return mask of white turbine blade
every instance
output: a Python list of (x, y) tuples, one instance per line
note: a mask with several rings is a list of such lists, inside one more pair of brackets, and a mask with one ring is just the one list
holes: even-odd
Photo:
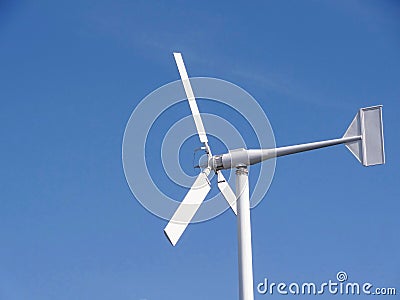
[(218, 178), (218, 187), (224, 197), (227, 201), (231, 207), (234, 213), (237, 214), (236, 197), (222, 173), (223, 172), (219, 171), (217, 172)]
[(173, 53), (180, 75), (185, 91), (195, 123), (200, 140), (203, 143), (208, 143), (208, 140), (206, 134), (201, 117), (199, 111), (194, 95), (188, 76), (183, 60), (181, 53)]
[(208, 168), (204, 172), (200, 173), (196, 180), (169, 222), (165, 228), (164, 231), (169, 240), (174, 247), (190, 222), (201, 204), (204, 200), (211, 189), (209, 181), (207, 177), (209, 173)]

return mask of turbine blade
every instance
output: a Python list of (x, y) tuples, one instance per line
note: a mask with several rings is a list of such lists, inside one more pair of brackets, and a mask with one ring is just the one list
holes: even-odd
[(185, 91), (190, 107), (194, 120), (199, 137), (202, 143), (208, 143), (208, 141), (202, 120), (199, 111), (194, 95), (188, 76), (183, 60), (181, 53), (173, 53), (178, 69)]
[(222, 194), (229, 204), (236, 216), (237, 212), (236, 197), (222, 173), (223, 172), (219, 171), (217, 172), (218, 178), (218, 187)]
[(207, 177), (210, 171), (207, 169), (199, 174), (195, 181), (193, 185), (183, 200), (164, 230), (167, 237), (174, 247), (190, 222), (201, 204), (204, 200), (211, 189), (209, 181)]

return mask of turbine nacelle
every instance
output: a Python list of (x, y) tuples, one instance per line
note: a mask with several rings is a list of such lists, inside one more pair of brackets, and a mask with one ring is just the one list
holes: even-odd
[(204, 155), (200, 160), (199, 167), (203, 169), (208, 168), (216, 172), (222, 170), (242, 167), (252, 165), (274, 157), (276, 152), (275, 149), (251, 149), (240, 148), (229, 151), (228, 153), (219, 155), (215, 155), (206, 159)]

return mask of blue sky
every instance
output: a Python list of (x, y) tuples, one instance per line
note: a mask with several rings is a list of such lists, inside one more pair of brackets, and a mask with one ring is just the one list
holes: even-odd
[[(398, 120), (400, 92), (400, 5), (395, 1), (353, 1), (262, 1), (249, 4), (211, 1), (150, 3), (146, 1), (39, 1), (3, 1), (0, 5), (0, 130), (2, 139), (0, 221), (0, 299), (237, 299), (237, 261), (236, 220), (230, 210), (210, 221), (190, 226), (177, 247), (171, 247), (162, 231), (167, 222), (149, 213), (134, 198), (125, 181), (121, 159), (121, 147), (125, 125), (135, 107), (148, 93), (169, 82), (180, 79), (171, 52), (182, 51), (190, 76), (209, 76), (228, 80), (247, 90), (259, 103), (267, 115), (274, 130), (277, 146), (340, 137), (360, 107), (383, 104), (387, 165), (368, 168), (362, 167), (343, 146), (339, 146), (278, 159), (275, 177), (267, 196), (252, 212), (254, 275), (255, 284), (267, 277), (274, 281), (324, 281), (335, 278), (337, 271), (345, 270), (351, 280), (400, 289), (399, 191)], [(190, 159), (181, 163), (191, 166), (192, 150), (186, 146)], [(272, 296), (256, 294), (256, 299), (265, 299)], [(211, 106), (204, 105), (203, 110), (212, 110)]]

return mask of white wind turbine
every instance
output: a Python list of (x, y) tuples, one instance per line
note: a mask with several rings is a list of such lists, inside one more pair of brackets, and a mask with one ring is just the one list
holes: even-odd
[[(270, 149), (235, 149), (221, 155), (212, 155), (206, 134), (181, 54), (174, 52), (174, 56), (191, 110), (200, 140), (203, 145), (208, 157), (207, 161), (200, 165), (201, 171), (194, 183), (167, 225), (163, 230), (171, 243), (174, 247), (211, 189), (208, 177), (212, 170), (217, 174), (219, 189), (237, 216), (238, 237), (239, 295), (240, 300), (254, 300), (253, 283), (252, 256), (249, 187), (247, 166), (259, 163), (267, 159), (335, 145), (344, 144), (365, 167), (385, 163), (382, 118), (382, 106), (377, 106), (360, 109), (342, 138)], [(220, 170), (236, 168), (236, 196), (232, 190)]]

